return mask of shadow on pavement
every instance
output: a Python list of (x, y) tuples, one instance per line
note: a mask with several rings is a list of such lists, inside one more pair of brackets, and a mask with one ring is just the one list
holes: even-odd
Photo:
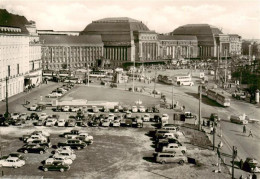
[[(209, 105), (215, 107), (220, 107), (225, 108), (216, 102), (206, 97), (202, 97), (202, 103), (207, 104), (205, 105)], [(194, 93), (186, 92), (186, 94), (191, 96), (197, 99), (199, 99), (199, 95), (196, 93)]]

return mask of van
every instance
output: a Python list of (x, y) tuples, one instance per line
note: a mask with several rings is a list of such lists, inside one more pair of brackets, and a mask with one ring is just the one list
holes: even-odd
[(248, 124), (248, 121), (244, 119), (243, 118), (242, 116), (232, 115), (230, 117), (230, 121), (233, 123), (242, 124), (243, 125)]
[(178, 163), (182, 165), (183, 164), (187, 161), (187, 158), (184, 156), (180, 154), (175, 153), (171, 153), (159, 152), (160, 153), (156, 153), (155, 156), (154, 154), (156, 162), (164, 164), (165, 163), (170, 163), (174, 162)]

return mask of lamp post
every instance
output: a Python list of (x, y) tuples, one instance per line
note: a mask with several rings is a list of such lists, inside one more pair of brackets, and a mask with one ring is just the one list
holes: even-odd
[(9, 118), (10, 116), (9, 109), (8, 106), (9, 108), (8, 103), (8, 77), (6, 77), (6, 107), (5, 118)]
[(133, 73), (133, 78), (132, 91), (134, 92), (135, 91), (134, 88), (134, 77), (135, 65), (135, 60), (134, 58), (134, 62)]
[(87, 69), (88, 77), (87, 75), (88, 79), (86, 80), (88, 80), (87, 84), (88, 82), (88, 87), (89, 85), (89, 64), (87, 64)]

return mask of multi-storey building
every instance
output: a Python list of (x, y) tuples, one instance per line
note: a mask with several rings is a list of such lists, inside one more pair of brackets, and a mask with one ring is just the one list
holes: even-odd
[[(26, 85), (25, 80), (30, 74), (30, 56), (35, 53), (30, 44), (32, 36), (30, 34), (26, 26), (26, 25), (30, 26), (32, 22), (28, 22), (26, 18), (22, 16), (12, 14), (6, 11), (7, 10), (0, 9), (0, 100), (3, 100), (6, 96), (6, 89), (8, 89), (8, 96), (12, 96), (19, 93), (24, 91), (25, 85)], [(32, 62), (36, 58), (40, 59), (39, 56), (39, 46), (38, 48), (38, 57), (32, 57)], [(27, 84), (32, 84), (28, 82)], [(7, 88), (5, 87), (7, 83)]]
[(79, 36), (57, 35), (41, 35), (39, 39), (43, 42), (42, 51), (42, 61), (43, 69), (58, 71), (64, 69), (69, 69), (71, 70), (79, 68), (86, 68), (88, 64), (91, 68), (92, 67), (96, 66), (97, 61), (102, 58), (103, 54), (103, 43), (100, 35), (85, 35)]
[(169, 34), (174, 35), (186, 35), (196, 36), (198, 41), (198, 56), (205, 59), (210, 58), (225, 57), (229, 57), (234, 54), (241, 54), (241, 37), (237, 35), (233, 34), (229, 35), (230, 34), (223, 34), (221, 30), (216, 27), (206, 24), (189, 24), (187, 25), (181, 26), (176, 29), (172, 32)]

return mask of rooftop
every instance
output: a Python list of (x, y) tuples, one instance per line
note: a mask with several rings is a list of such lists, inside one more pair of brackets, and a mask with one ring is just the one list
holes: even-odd
[(52, 45), (63, 44), (103, 44), (102, 40), (100, 35), (88, 35), (76, 36), (58, 35), (40, 35), (40, 40), (43, 40), (44, 42), (44, 44)]
[(197, 41), (197, 37), (196, 36), (188, 35), (158, 35), (159, 40), (192, 40)]
[(25, 26), (27, 23), (27, 25), (31, 23), (23, 16), (17, 15), (10, 13), (6, 10), (4, 9), (0, 9), (0, 27), (5, 27), (20, 28), (21, 30), (20, 32), (10, 31), (8, 32), (4, 31), (0, 31), (0, 32), (7, 33), (12, 33), (27, 34), (29, 33)]

